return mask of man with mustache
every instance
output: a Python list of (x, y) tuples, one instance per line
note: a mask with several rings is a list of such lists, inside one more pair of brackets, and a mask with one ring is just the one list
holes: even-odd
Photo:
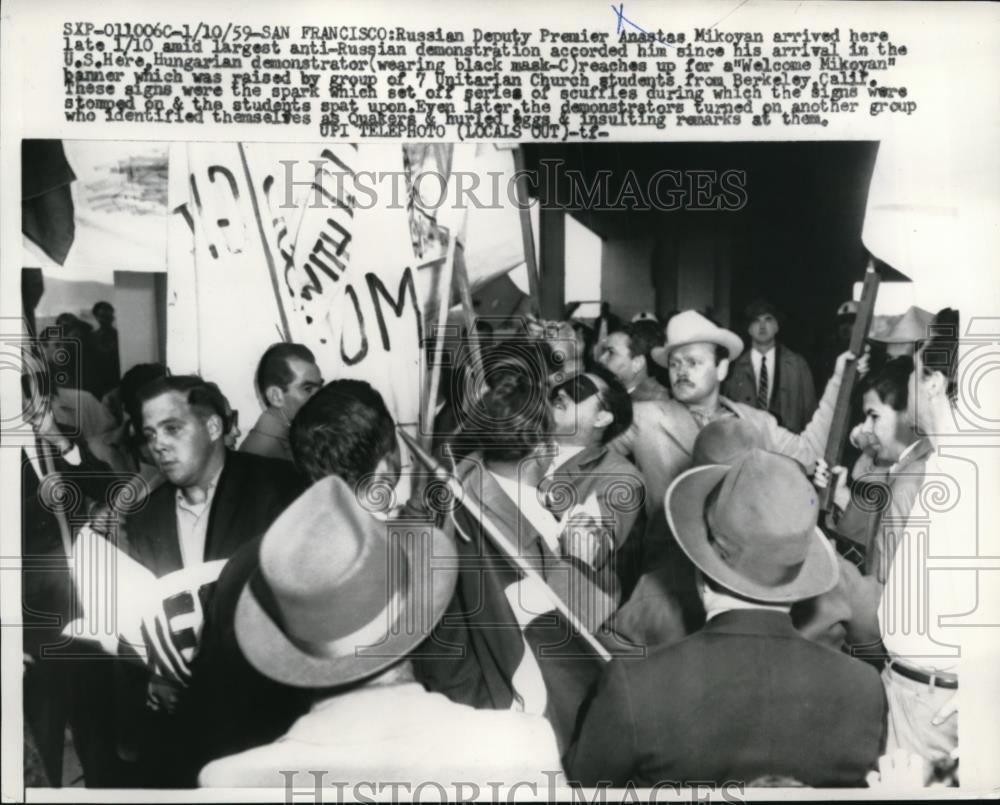
[[(697, 610), (681, 606), (683, 616), (663, 617), (664, 606), (678, 613), (677, 600), (690, 585), (682, 557), (675, 560), (674, 539), (668, 534), (662, 508), (666, 489), (677, 476), (691, 466), (694, 441), (702, 427), (715, 420), (734, 416), (745, 420), (757, 430), (762, 448), (794, 458), (809, 472), (823, 455), (845, 364), (854, 357), (850, 352), (841, 353), (815, 413), (800, 435), (781, 427), (771, 413), (725, 398), (719, 390), (733, 360), (743, 351), (742, 339), (692, 309), (673, 316), (666, 326), (666, 346), (652, 349), (652, 360), (667, 368), (674, 400), (639, 402), (633, 406), (633, 421), (628, 431), (611, 444), (624, 455), (631, 455), (646, 480), (648, 525), (643, 564), (646, 571), (630, 599), (617, 613), (619, 631), (640, 643), (651, 645), (674, 642), (700, 626)], [(858, 367), (861, 374), (867, 371), (867, 357), (862, 358)]]

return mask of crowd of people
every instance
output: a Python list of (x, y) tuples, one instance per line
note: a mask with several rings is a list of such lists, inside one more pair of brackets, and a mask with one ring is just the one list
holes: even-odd
[[(46, 369), (24, 375), (25, 410), (35, 432), (22, 468), (26, 751), (39, 759), (34, 784), (60, 785), (67, 725), (88, 787), (309, 787), (318, 769), (330, 780), (409, 784), (648, 786), (691, 783), (835, 787), (876, 785), (889, 757), (920, 758), (922, 782), (957, 783), (957, 671), (952, 660), (923, 659), (887, 636), (881, 602), (900, 595), (905, 522), (934, 453), (934, 426), (954, 402), (957, 314), (947, 308), (920, 328), (889, 334), (860, 356), (841, 351), (818, 398), (807, 361), (779, 340), (781, 312), (760, 299), (745, 309), (746, 340), (695, 309), (621, 322), (604, 307), (598, 321), (528, 322), (478, 328), (464, 343), (471, 356), (443, 377), (433, 439), (421, 449), (402, 437), (380, 393), (361, 379), (324, 379), (314, 354), (302, 344), (278, 343), (261, 355), (254, 380), (263, 411), (244, 438), (223, 390), (206, 378), (173, 374), (160, 363), (106, 368), (101, 350), (118, 354), (111, 305), (93, 309), (101, 328), (85, 334), (70, 314), (40, 339)], [(191, 591), (202, 619), (183, 629), (168, 605), (143, 622), (144, 644), (107, 651), (67, 643), (62, 627), (81, 609), (65, 559), (85, 524), (157, 577), (218, 561), (220, 573)], [(846, 366), (854, 360), (862, 377), (845, 468), (823, 460)], [(76, 371), (65, 371), (66, 342), (90, 344)], [(836, 503), (830, 517), (821, 517), (818, 498), (831, 487)], [(874, 488), (889, 488), (886, 506), (863, 505)], [(73, 485), (74, 496), (53, 495), (54, 479)]]

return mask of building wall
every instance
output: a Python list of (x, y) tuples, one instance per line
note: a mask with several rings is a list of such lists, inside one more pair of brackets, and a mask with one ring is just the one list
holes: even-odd
[(654, 310), (656, 293), (653, 283), (651, 270), (654, 238), (648, 236), (637, 239), (609, 239), (604, 241), (601, 256), (601, 300), (608, 302), (612, 312), (627, 320), (637, 313)]
[(160, 319), (165, 312), (158, 309), (158, 295), (156, 289), (157, 277), (156, 273), (128, 272), (117, 271), (115, 275), (115, 292), (113, 301), (116, 317), (116, 324), (119, 334), (119, 349), (121, 365), (123, 372), (137, 363), (160, 362), (164, 360), (164, 352), (160, 334)]
[(710, 312), (724, 325), (730, 325), (731, 276), (734, 251), (732, 233), (716, 224), (713, 229), (694, 220), (688, 225), (665, 228), (654, 236), (637, 239), (605, 240), (602, 255), (601, 293), (613, 312), (627, 319), (641, 311), (651, 311), (664, 321), (673, 311), (691, 308)]

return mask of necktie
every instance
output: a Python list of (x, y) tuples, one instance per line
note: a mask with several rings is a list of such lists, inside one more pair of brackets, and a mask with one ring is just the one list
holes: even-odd
[(757, 408), (764, 410), (768, 410), (769, 394), (769, 380), (766, 356), (762, 356), (759, 376), (757, 396)]

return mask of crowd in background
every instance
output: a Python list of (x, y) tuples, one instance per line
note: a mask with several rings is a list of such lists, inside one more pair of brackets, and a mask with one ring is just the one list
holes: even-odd
[[(823, 381), (781, 337), (782, 313), (764, 299), (746, 308), (739, 334), (694, 309), (621, 321), (605, 304), (595, 319), (482, 321), (452, 347), (466, 357), (444, 372), (429, 452), (462, 492), (441, 503), (432, 474), (410, 455), (407, 501), (393, 495), (404, 469), (396, 425), (380, 394), (362, 380), (324, 380), (315, 356), (302, 344), (277, 343), (260, 356), (254, 382), (262, 410), (244, 437), (224, 391), (206, 378), (173, 374), (161, 363), (120, 368), (113, 307), (95, 304), (96, 329), (68, 312), (39, 337), (41, 370), (23, 375), (26, 410), (36, 436), (22, 468), (26, 745), (35, 784), (62, 785), (67, 733), (88, 787), (285, 786), (284, 769), (324, 769), (341, 780), (548, 782), (650, 786), (665, 781), (739, 781), (746, 785), (865, 786), (891, 774), (896, 751), (920, 783), (957, 781), (957, 714), (947, 706), (959, 684), (952, 665), (916, 662), (885, 640), (878, 607), (899, 582), (899, 528), (889, 537), (881, 519), (906, 520), (934, 450), (918, 416), (943, 416), (954, 397), (954, 311), (903, 323), (859, 356), (844, 352), (855, 307), (841, 307), (829, 340), (842, 348)], [(178, 630), (168, 610), (142, 622), (146, 645), (138, 658), (67, 643), (61, 628), (81, 609), (65, 559), (85, 523), (157, 577), (212, 562), (225, 562), (218, 578), (194, 591), (202, 621)], [(864, 377), (854, 396), (847, 470), (823, 460), (845, 367), (853, 359)], [(891, 511), (858, 505), (864, 488), (891, 487)], [(837, 508), (820, 523), (816, 496), (834, 487)], [(52, 502), (53, 477), (77, 485), (73, 500)]]

